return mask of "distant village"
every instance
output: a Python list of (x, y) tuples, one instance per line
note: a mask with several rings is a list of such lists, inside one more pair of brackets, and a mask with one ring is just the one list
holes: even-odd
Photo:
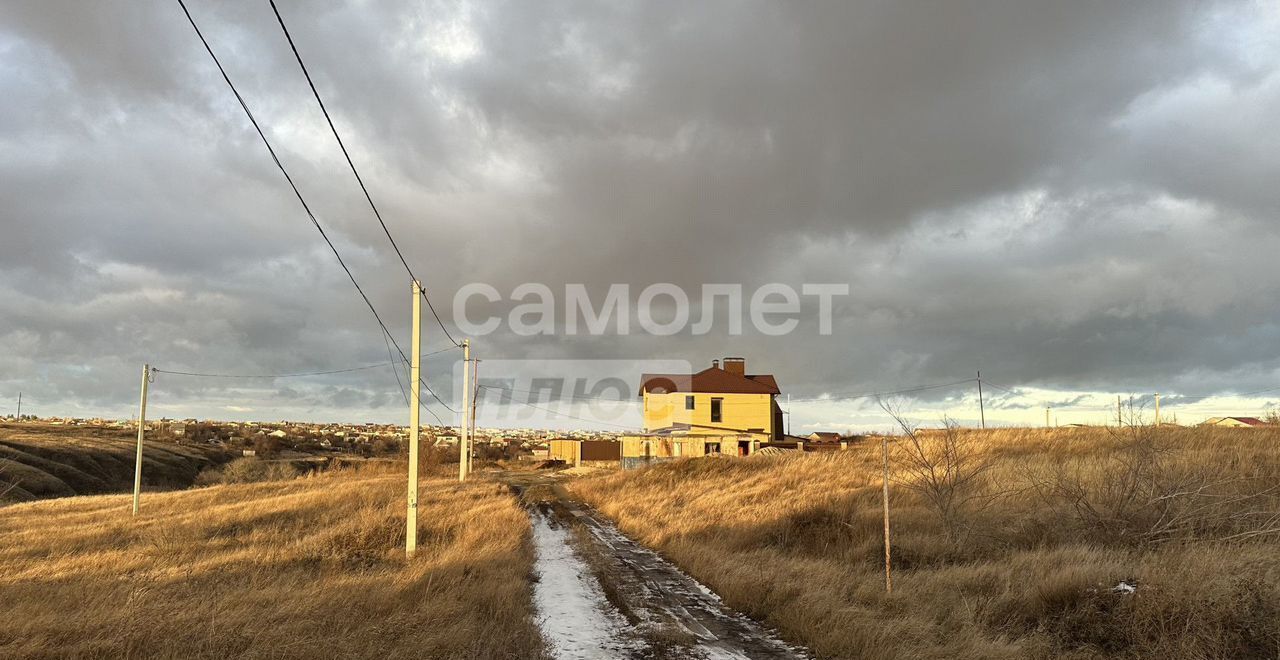
[[(251, 456), (259, 450), (273, 451), (287, 449), (317, 453), (331, 452), (370, 456), (396, 453), (408, 438), (408, 426), (370, 423), (354, 424), (281, 421), (277, 422), (245, 422), (184, 419), (147, 420), (146, 429), (149, 439), (194, 443), (240, 450)], [(551, 440), (606, 441), (616, 440), (618, 434), (607, 431), (477, 428), (474, 442), (478, 450), (514, 458), (520, 455), (544, 456)], [(136, 420), (68, 417), (39, 417), (24, 414), (21, 421), (37, 422), (44, 425), (129, 430), (136, 430)], [(456, 447), (459, 442), (459, 429), (451, 426), (423, 426), (423, 438), (437, 446)], [(0, 417), (7, 421), (19, 421), (14, 415)]]

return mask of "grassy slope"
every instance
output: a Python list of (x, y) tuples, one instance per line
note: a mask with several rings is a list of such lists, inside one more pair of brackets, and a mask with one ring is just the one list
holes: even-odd
[(543, 649), (532, 615), (529, 577), (533, 559), (527, 518), (510, 496), (492, 484), (458, 485), (442, 479), (423, 482), (418, 556), (404, 560), (404, 476), (366, 471), (341, 471), (295, 480), (144, 495), (142, 516), (131, 520), (128, 496), (91, 496), (0, 507), (0, 582), (0, 658), (113, 657), (211, 658), (414, 657), (453, 658), (537, 658)]
[[(1206, 524), (1159, 542), (1136, 542), (1120, 534), (1101, 534), (1097, 525), (1085, 524), (1026, 484), (1065, 465), (1081, 467), (1094, 496), (1108, 488), (1120, 461), (1127, 459), (1116, 438), (1097, 430), (1001, 431), (978, 436), (981, 453), (993, 464), (991, 486), (1008, 492), (965, 515), (968, 531), (961, 542), (948, 542), (937, 516), (915, 492), (896, 484), (893, 498), (895, 578), (893, 595), (884, 594), (878, 442), (841, 453), (743, 459), (695, 459), (572, 482), (570, 490), (616, 520), (622, 530), (663, 553), (719, 593), (731, 605), (773, 625), (826, 657), (856, 658), (1047, 657), (1223, 658), (1280, 656), (1280, 542), (1275, 533), (1241, 541), (1204, 540), (1222, 532)], [(1280, 432), (1188, 431), (1165, 433), (1161, 473), (1208, 470), (1215, 482), (1262, 490), (1280, 485)], [(1109, 590), (1121, 580), (1137, 581), (1138, 593), (1120, 597)], [(1251, 504), (1276, 512), (1280, 505), (1273, 493)], [(1146, 510), (1127, 515), (1145, 525)], [(1251, 518), (1230, 525), (1258, 524)]]
[[(0, 424), (0, 491), (5, 491), (5, 484), (16, 484), (6, 499), (21, 501), (44, 498), (126, 491), (132, 489), (136, 442), (135, 432), (85, 427), (64, 427), (25, 423), (21, 424)], [(206, 467), (226, 461), (231, 455), (219, 450), (184, 446), (169, 442), (145, 442), (144, 447), (144, 488), (184, 488), (190, 486), (199, 472)]]

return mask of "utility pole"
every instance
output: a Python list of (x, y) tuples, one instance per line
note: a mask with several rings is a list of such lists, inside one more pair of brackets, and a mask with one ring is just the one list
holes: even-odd
[(470, 450), (468, 421), (471, 395), (470, 378), (471, 369), (470, 346), (470, 340), (465, 338), (462, 340), (463, 358), (463, 404), (460, 418), (459, 459), (459, 481), (464, 482), (469, 474)]
[(22, 417), (21, 418), (22, 396), (22, 392), (20, 392), (18, 397), (17, 408), (17, 416), (16, 421), (21, 421)]
[(134, 485), (132, 507), (132, 515), (138, 515), (140, 503), (141, 477), (143, 462), (143, 447), (145, 431), (145, 423), (148, 388), (151, 372), (150, 364), (144, 364), (142, 374), (137, 436)]
[(412, 284), (412, 329), (410, 377), (411, 385), (409, 449), (407, 491), (406, 544), (406, 556), (411, 558), (416, 551), (417, 539), (418, 475), (420, 428), (421, 362), (421, 306), (422, 292), (420, 283), (415, 280)]
[(1051, 408), (1046, 406), (1045, 411), (1045, 427), (1048, 428), (1051, 426), (1050, 421), (1050, 414)]
[[(477, 358), (472, 360), (472, 388), (470, 406), (470, 432), (469, 436), (474, 445), (476, 435), (476, 421), (477, 403), (479, 390), (478, 377), (478, 365), (480, 360)], [(468, 474), (474, 470), (474, 451), (468, 453)]]
[(787, 395), (787, 406), (786, 429), (786, 435), (790, 436), (791, 418), (791, 396), (789, 392)]
[(1160, 415), (1160, 394), (1155, 392), (1154, 399), (1154, 420), (1155, 426), (1159, 426), (1161, 422)]
[(1121, 400), (1121, 396), (1117, 394), (1117, 426), (1123, 426), (1123, 412)]
[(882, 495), (883, 509), (884, 544), (885, 572), (885, 583), (886, 593), (892, 593), (891, 562), (890, 524), (889, 499), (889, 465), (888, 436), (884, 435), (882, 439), (883, 467), (883, 491)]
[(985, 430), (985, 414), (983, 396), (981, 376), (980, 369), (977, 373), (977, 381), (980, 406), (980, 416), (981, 428)]

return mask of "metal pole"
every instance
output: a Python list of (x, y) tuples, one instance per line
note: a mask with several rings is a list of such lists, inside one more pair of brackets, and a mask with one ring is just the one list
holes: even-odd
[(469, 474), (470, 450), (468, 421), (471, 395), (470, 377), (471, 373), (470, 343), (469, 339), (463, 339), (462, 343), (463, 353), (463, 405), (460, 417), (459, 460), (459, 481), (464, 482)]
[(134, 485), (132, 507), (132, 515), (138, 515), (140, 503), (141, 477), (143, 462), (143, 448), (145, 429), (146, 408), (150, 375), (150, 367), (148, 363), (143, 365), (138, 422)]
[(415, 280), (412, 284), (412, 312), (411, 369), (410, 373), (411, 387), (409, 449), (407, 491), (406, 544), (406, 557), (412, 557), (416, 551), (417, 539), (418, 475), (420, 428), (421, 362), (421, 284)]
[(983, 397), (981, 375), (980, 376), (980, 369), (977, 373), (977, 381), (980, 406), (980, 418), (981, 428), (985, 430), (985, 414)]
[(882, 496), (883, 508), (884, 546), (885, 568), (885, 583), (886, 593), (892, 593), (891, 562), (890, 523), (889, 498), (889, 465), (888, 436), (884, 435), (882, 439), (883, 465), (883, 492)]

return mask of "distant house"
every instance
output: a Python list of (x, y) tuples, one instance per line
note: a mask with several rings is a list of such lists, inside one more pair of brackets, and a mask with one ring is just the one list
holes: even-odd
[(631, 468), (657, 460), (725, 454), (747, 456), (756, 452), (761, 444), (776, 441), (783, 433), (782, 412), (775, 399), (780, 392), (774, 376), (766, 374), (747, 374), (744, 358), (730, 357), (713, 361), (710, 367), (693, 374), (642, 374), (640, 389), (643, 400), (643, 433), (639, 435), (624, 434), (620, 438), (621, 459), (623, 468)]
[(813, 432), (808, 437), (809, 440), (815, 442), (840, 442), (842, 435), (836, 432)]
[(782, 413), (776, 399), (780, 391), (774, 376), (766, 374), (747, 374), (744, 358), (726, 357), (721, 367), (720, 360), (713, 360), (710, 367), (694, 374), (643, 374), (641, 382), (641, 395), (643, 399), (644, 431), (649, 432), (681, 430), (691, 434), (744, 433), (758, 436), (760, 441), (777, 440), (783, 432)]
[(1270, 426), (1264, 421), (1254, 417), (1214, 417), (1209, 419), (1202, 423), (1202, 425), (1209, 426), (1232, 427), (1236, 428), (1249, 427), (1261, 427)]

